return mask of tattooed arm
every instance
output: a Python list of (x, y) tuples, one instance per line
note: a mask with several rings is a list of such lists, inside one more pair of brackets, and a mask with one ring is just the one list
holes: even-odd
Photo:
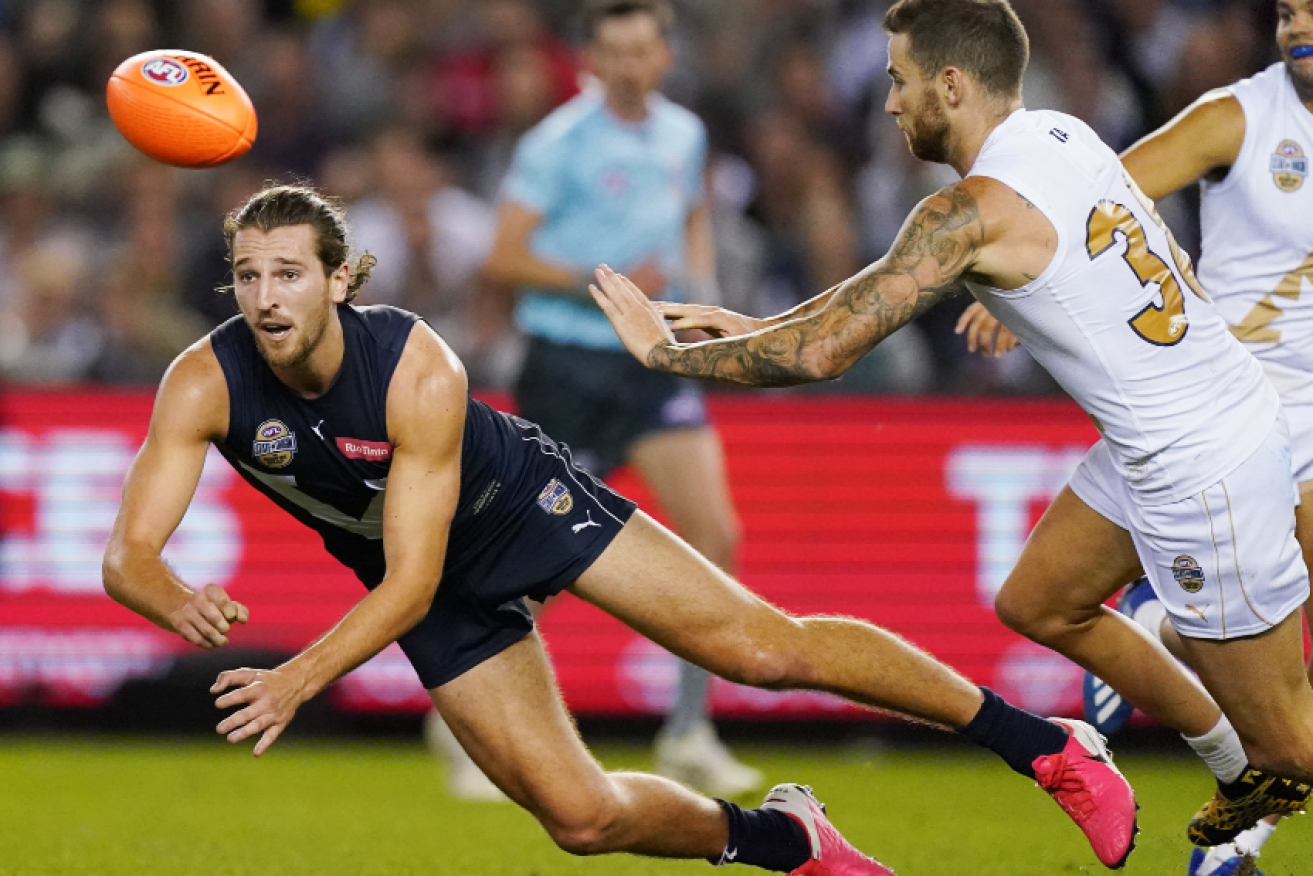
[(600, 288), (592, 293), (632, 353), (654, 370), (753, 386), (785, 386), (837, 378), (879, 342), (956, 288), (962, 275), (972, 269), (984, 236), (979, 207), (965, 182), (948, 187), (922, 202), (906, 221), (890, 253), (845, 282), (783, 316), (794, 316), (747, 335), (688, 344), (676, 343), (656, 309), (644, 306), (646, 299), (623, 278), (608, 269), (598, 272)]

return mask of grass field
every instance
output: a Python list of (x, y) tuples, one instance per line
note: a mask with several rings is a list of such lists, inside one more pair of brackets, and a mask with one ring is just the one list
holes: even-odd
[[(437, 767), (418, 743), (297, 741), (293, 733), (261, 760), (223, 742), (73, 737), (44, 740), (0, 736), (0, 872), (3, 876), (151, 874), (225, 876), (460, 873), (469, 876), (710, 873), (705, 864), (616, 857), (577, 860), (556, 849), (528, 815), (509, 805), (460, 803), (444, 795)], [(1037, 788), (974, 751), (917, 749), (748, 747), (741, 752), (775, 779), (811, 782), (846, 836), (906, 876), (1013, 876), (1104, 872), (1077, 830)], [(1186, 820), (1211, 789), (1203, 768), (1191, 759), (1132, 753), (1118, 759), (1140, 792), (1142, 836), (1126, 874), (1184, 874), (1189, 849), (1182, 834)], [(1298, 817), (1286, 823), (1269, 843), (1261, 864), (1268, 876), (1309, 876), (1313, 871), (1313, 821)], [(611, 769), (650, 766), (646, 747), (602, 744), (598, 753)]]

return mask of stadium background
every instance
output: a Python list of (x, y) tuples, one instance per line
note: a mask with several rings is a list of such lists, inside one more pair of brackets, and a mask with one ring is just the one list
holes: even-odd
[[(220, 583), (252, 607), (253, 625), (236, 633), (232, 653), (198, 654), (105, 598), (98, 567), (125, 470), (145, 430), (154, 385), (175, 353), (235, 311), (226, 283), (219, 218), (265, 180), (310, 178), (348, 203), (357, 243), (382, 260), (361, 301), (394, 303), (424, 313), (461, 352), (479, 396), (501, 403), (523, 347), (509, 319), (509, 296), (478, 275), (490, 243), (497, 186), (517, 137), (578, 89), (576, 4), (565, 0), (0, 0), (0, 628), (0, 751), (20, 758), (29, 733), (72, 728), (209, 728), (212, 713), (193, 708), (216, 669), (290, 654), (333, 622), (361, 593), (297, 525), (251, 491), (213, 454), (197, 496), (167, 555), (189, 581)], [(1073, 665), (1005, 631), (992, 614), (992, 597), (1039, 513), (1096, 436), (1085, 417), (1020, 350), (998, 361), (971, 358), (951, 329), (964, 301), (940, 305), (834, 384), (803, 390), (713, 394), (712, 415), (726, 441), (733, 493), (744, 522), (743, 580), (790, 610), (852, 613), (878, 621), (1037, 712), (1076, 713), (1081, 675)], [(726, 306), (760, 315), (785, 309), (880, 256), (913, 203), (952, 179), (951, 171), (915, 161), (882, 110), (887, 84), (880, 0), (677, 0), (676, 61), (666, 91), (706, 120), (712, 139), (708, 178)], [(1275, 61), (1272, 0), (1014, 0), (1033, 40), (1026, 104), (1076, 113), (1120, 150), (1205, 92)], [(212, 54), (246, 86), (261, 116), (255, 149), (228, 168), (174, 171), (137, 156), (107, 122), (102, 85), (123, 57), (165, 46)], [(647, 729), (674, 691), (670, 658), (569, 596), (551, 608), (542, 625), (570, 704), (585, 718), (631, 718)], [(320, 726), (414, 730), (425, 696), (395, 647), (349, 676), (292, 729)], [(824, 695), (764, 693), (716, 682), (713, 705), (739, 729), (770, 726), (790, 739), (836, 738), (832, 726), (868, 726), (866, 716)], [(1196, 247), (1197, 199), (1190, 192), (1161, 206), (1186, 248)], [(623, 471), (615, 485), (642, 501), (643, 490)]]

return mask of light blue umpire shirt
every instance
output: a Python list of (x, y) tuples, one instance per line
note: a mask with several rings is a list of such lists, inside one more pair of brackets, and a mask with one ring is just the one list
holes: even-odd
[[(601, 262), (621, 271), (653, 260), (668, 280), (661, 299), (682, 301), (686, 281), (686, 231), (689, 214), (704, 197), (703, 174), (707, 139), (703, 123), (691, 112), (657, 94), (650, 97), (648, 118), (638, 123), (622, 120), (606, 107), (600, 88), (589, 89), (557, 109), (521, 138), (499, 197), (525, 207), (544, 217), (528, 241), (531, 252), (542, 259), (588, 275)], [(523, 332), (555, 342), (616, 351), (625, 349), (607, 319), (592, 301), (569, 300), (554, 291), (525, 287), (517, 303), (516, 319)]]

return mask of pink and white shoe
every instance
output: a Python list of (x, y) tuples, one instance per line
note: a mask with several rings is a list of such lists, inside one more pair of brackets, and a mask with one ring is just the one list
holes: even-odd
[(825, 807), (814, 798), (810, 787), (796, 784), (782, 784), (774, 787), (768, 794), (761, 808), (781, 811), (801, 824), (808, 837), (811, 848), (811, 859), (792, 872), (791, 876), (895, 876), (894, 872), (859, 851), (848, 842), (829, 821), (825, 813)]
[(1035, 759), (1033, 766), (1038, 784), (1049, 793), (1085, 834), (1099, 860), (1110, 869), (1121, 869), (1135, 846), (1138, 806), (1132, 788), (1114, 764), (1103, 737), (1088, 724), (1077, 720), (1049, 719), (1068, 730), (1069, 738), (1063, 751)]

